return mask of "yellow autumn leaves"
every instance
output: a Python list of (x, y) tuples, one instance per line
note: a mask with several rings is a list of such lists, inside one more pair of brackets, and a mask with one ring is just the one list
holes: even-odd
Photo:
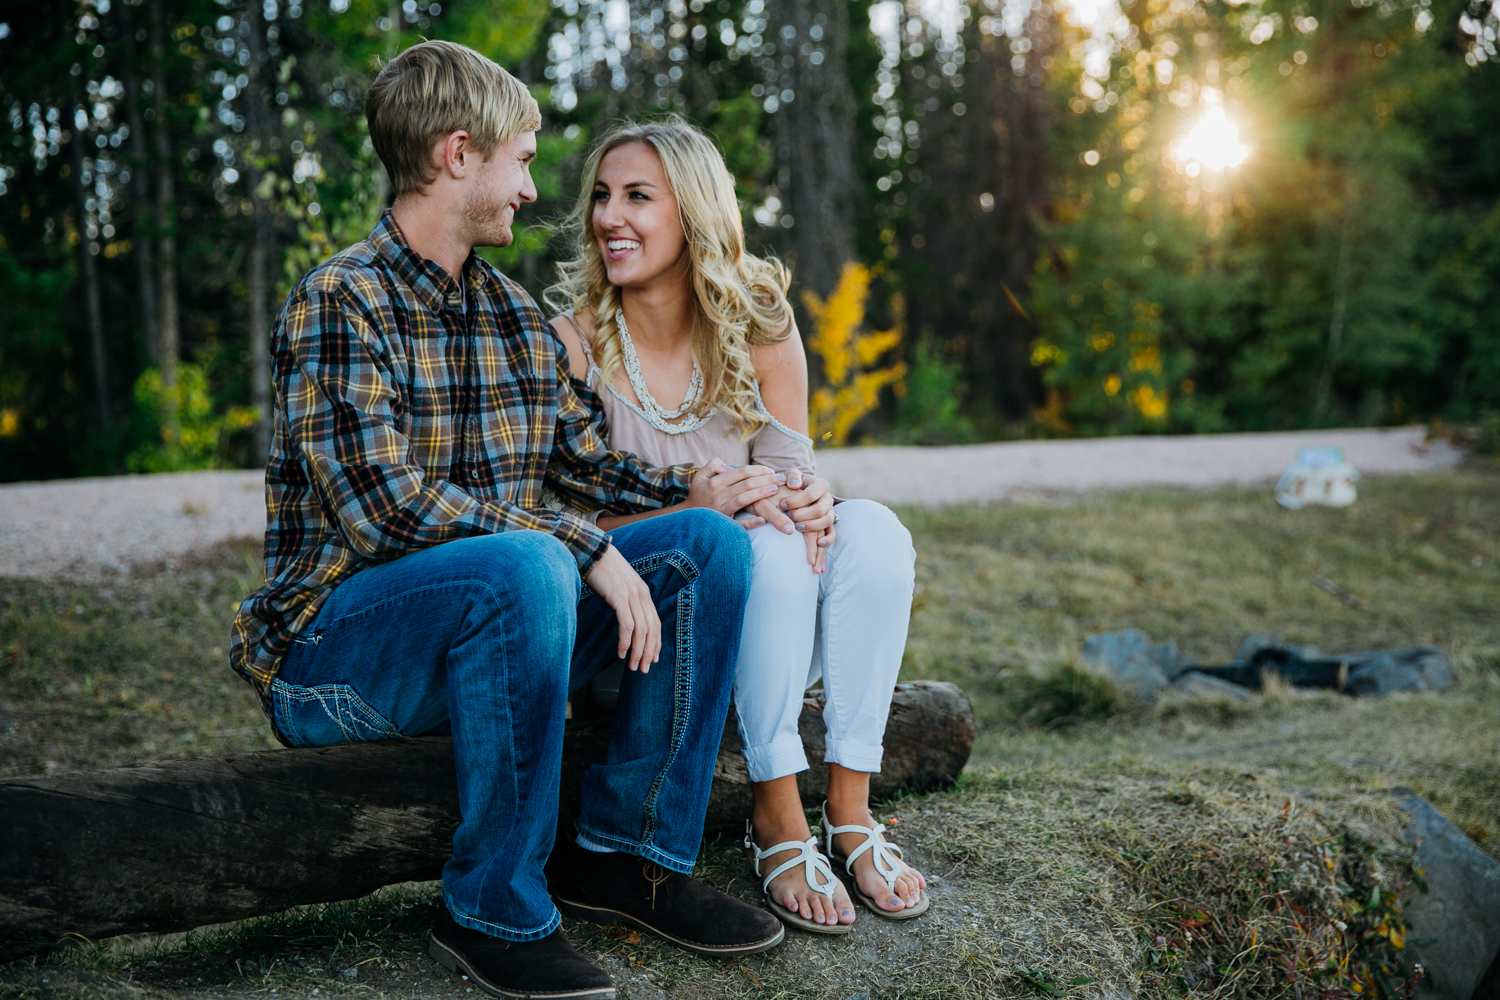
[(812, 292), (803, 292), (803, 303), (814, 320), (815, 328), (806, 345), (821, 362), (823, 384), (812, 393), (809, 417), (816, 442), (836, 446), (845, 444), (854, 425), (877, 405), (881, 390), (900, 381), (906, 375), (906, 363), (898, 361), (884, 367), (875, 367), (881, 358), (899, 345), (903, 334), (904, 303), (899, 296), (893, 301), (896, 323), (890, 330), (861, 332), (872, 276), (870, 269), (853, 261), (844, 265), (837, 288), (824, 300)]

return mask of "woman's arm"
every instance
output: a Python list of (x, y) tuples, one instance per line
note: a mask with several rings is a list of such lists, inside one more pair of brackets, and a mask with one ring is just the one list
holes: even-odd
[[(794, 322), (785, 338), (772, 344), (751, 346), (751, 354), (766, 411), (781, 424), (803, 435), (808, 434), (808, 375), (805, 352)], [(826, 550), (835, 540), (833, 502), (827, 482), (814, 476), (801, 476), (798, 470), (788, 470), (788, 484), (779, 496), (761, 502), (753, 512), (763, 519), (773, 507), (787, 514), (807, 539), (809, 562), (815, 572), (821, 572), (826, 560)]]
[(588, 375), (587, 356), (583, 350), (578, 331), (585, 323), (584, 317), (575, 317), (578, 327), (562, 316), (556, 316), (550, 322), (551, 327), (562, 343), (565, 349), (564, 357), (560, 359), (570, 374), (574, 377), (586, 381)]
[(798, 330), (793, 322), (786, 337), (775, 343), (751, 346), (750, 353), (766, 409), (777, 421), (805, 436), (808, 432), (808, 372), (805, 354)]

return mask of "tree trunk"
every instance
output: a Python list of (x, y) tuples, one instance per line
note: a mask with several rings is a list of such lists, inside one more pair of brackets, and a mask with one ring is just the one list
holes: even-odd
[(176, 402), (177, 370), (180, 340), (176, 264), (176, 224), (174, 182), (175, 165), (167, 111), (165, 28), (161, 0), (151, 0), (150, 38), (152, 65), (156, 191), (155, 218), (158, 241), (158, 301), (159, 338), (156, 357), (165, 393), (164, 438), (175, 447), (180, 439)]
[[(94, 939), (128, 932), (181, 930), (311, 903), (356, 898), (386, 884), (439, 878), (459, 817), (451, 739), (425, 738), (301, 750), (282, 750), (0, 781), (0, 961), (47, 947), (73, 932)], [(952, 782), (967, 761), (975, 733), (971, 708), (961, 691), (951, 684), (923, 682), (898, 686), (887, 725), (883, 770), (872, 778), (872, 797), (934, 790)], [(708, 829), (740, 830), (750, 810), (750, 789), (732, 715), (725, 727), (707, 818)], [(578, 811), (580, 782), (587, 767), (604, 759), (610, 742), (607, 721), (569, 721), (564, 744), (560, 828), (567, 831)], [(798, 725), (814, 769), (798, 778), (805, 804), (820, 803), (827, 778), (820, 702), (808, 702)]]
[(74, 182), (79, 278), (83, 292), (93, 392), (92, 406), (100, 431), (106, 430), (111, 422), (111, 409), (109, 396), (107, 351), (103, 326), (98, 268), (96, 257), (97, 245), (87, 232), (89, 191), (86, 181), (85, 144), (88, 140), (88, 131), (77, 126), (77, 115), (86, 114), (87, 98), (80, 94), (74, 113), (72, 148), (72, 170)]
[[(159, 362), (160, 330), (153, 262), (153, 242), (157, 234), (149, 216), (151, 201), (150, 187), (151, 161), (146, 145), (144, 124), (142, 120), (140, 83), (132, 52), (125, 59), (122, 75), (126, 90), (127, 122), (130, 130), (132, 211), (133, 217), (134, 245), (131, 252), (135, 261), (142, 322), (148, 359), (153, 365)], [(130, 6), (126, 3), (120, 5), (122, 33), (134, 45), (134, 26), (129, 14)]]
[(270, 68), (266, 48), (266, 24), (263, 5), (252, 1), (248, 5), (250, 63), (247, 68), (246, 115), (250, 144), (245, 156), (252, 206), (252, 230), (248, 264), (248, 369), (252, 407), (257, 415), (252, 437), (252, 464), (264, 465), (270, 454), (270, 398), (269, 311), (267, 269), (274, 256), (275, 231), (268, 191), (262, 190), (270, 178), (262, 166), (273, 158), (270, 147), (271, 131), (267, 107), (265, 80)]
[(1048, 45), (1040, 18), (1033, 16), (1028, 35), (1032, 41), (1027, 66), (1017, 73), (1008, 39), (980, 33), (969, 49), (962, 98), (967, 113), (955, 116), (946, 99), (922, 116), (923, 155), (919, 165), (925, 175), (914, 196), (904, 252), (925, 264), (926, 287), (917, 287), (911, 303), (911, 328), (941, 342), (960, 340), (970, 392), (970, 408), (980, 417), (1013, 419), (1026, 416), (1038, 400), (1039, 385), (1029, 362), (1030, 325), (1011, 302), (1007, 291), (1022, 299), (1034, 263), (1036, 235), (1033, 220), (1043, 212), (1049, 200), (1046, 133), (1047, 95), (1035, 66)]
[[(792, 100), (778, 108), (777, 123), (781, 165), (779, 187), (793, 223), (784, 246), (794, 279), (793, 304), (805, 336), (812, 330), (801, 296), (806, 290), (825, 298), (837, 285), (844, 265), (855, 259), (856, 204), (860, 191), (854, 153), (856, 104), (849, 78), (847, 52), (849, 25), (847, 5), (841, 0), (782, 0), (775, 9), (780, 15), (774, 38), (781, 69), (773, 91), (792, 91)], [(821, 62), (814, 64), (815, 54), (821, 54)]]

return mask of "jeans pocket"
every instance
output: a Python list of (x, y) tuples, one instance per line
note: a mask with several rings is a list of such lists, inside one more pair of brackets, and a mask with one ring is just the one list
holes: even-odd
[(272, 680), (271, 693), (276, 726), (289, 743), (296, 747), (321, 747), (353, 742), (398, 738), (403, 734), (367, 702), (348, 684), (327, 684), (308, 687), (288, 683), (278, 679)]

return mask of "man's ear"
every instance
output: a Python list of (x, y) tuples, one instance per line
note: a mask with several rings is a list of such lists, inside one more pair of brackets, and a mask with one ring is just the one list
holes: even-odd
[(440, 175), (445, 174), (455, 180), (464, 178), (474, 155), (469, 133), (465, 130), (456, 130), (440, 141), (434, 151), (434, 157)]

